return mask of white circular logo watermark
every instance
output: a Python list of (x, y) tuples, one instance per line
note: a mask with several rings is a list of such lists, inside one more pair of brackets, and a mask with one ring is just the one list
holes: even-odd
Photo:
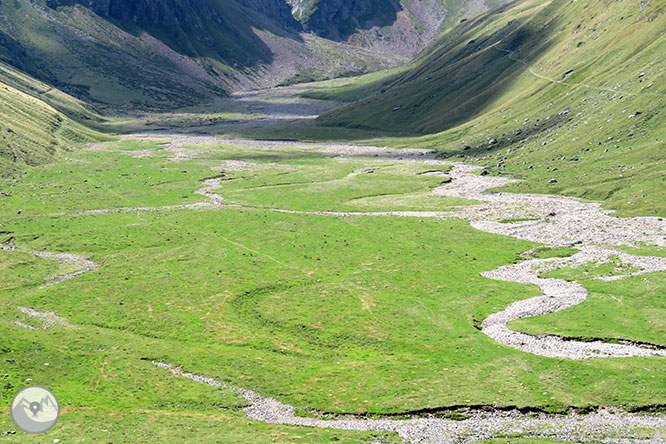
[(56, 396), (49, 390), (40, 386), (29, 386), (20, 390), (13, 399), (10, 410), (12, 419), (17, 426), (26, 433), (35, 434), (44, 433), (53, 427), (56, 423), (58, 419), (60, 411), (60, 407)]

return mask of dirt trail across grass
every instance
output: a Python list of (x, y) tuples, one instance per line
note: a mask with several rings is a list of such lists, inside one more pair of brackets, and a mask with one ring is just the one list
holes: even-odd
[(514, 57), (515, 51), (500, 48), (497, 46), (492, 46), (497, 50), (508, 54), (510, 60), (520, 63), (525, 66), (532, 75), (536, 77), (550, 82), (556, 84), (568, 86), (579, 86), (590, 89), (606, 92), (612, 94), (622, 94), (628, 96), (632, 96), (635, 94), (617, 89), (612, 89), (594, 86), (579, 82), (574, 84), (566, 81), (553, 79), (538, 73), (534, 69), (529, 63), (522, 59)]

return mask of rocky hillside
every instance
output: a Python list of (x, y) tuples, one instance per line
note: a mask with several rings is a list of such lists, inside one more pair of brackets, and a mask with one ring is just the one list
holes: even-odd
[(302, 24), (304, 29), (326, 38), (341, 41), (347, 41), (355, 45), (386, 51), (391, 51), (406, 55), (412, 55), (434, 41), (441, 32), (449, 26), (463, 19), (473, 17), (509, 0), (288, 0), (292, 7), (293, 16)]

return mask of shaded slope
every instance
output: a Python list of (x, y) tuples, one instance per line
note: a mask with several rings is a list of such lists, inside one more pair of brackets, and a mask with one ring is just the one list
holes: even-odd
[(404, 9), (398, 0), (391, 0), (330, 1), (320, 0), (291, 0), (294, 15), (303, 25), (306, 29), (314, 32), (324, 37), (339, 40), (348, 38), (359, 29), (368, 29), (374, 26), (385, 26), (390, 25), (396, 20), (398, 12)]
[[(271, 28), (271, 24), (266, 16), (254, 15), (245, 10), (234, 1), (224, 2), (213, 0), (196, 1), (192, 0), (160, 0), (148, 2), (139, 2), (127, 0), (50, 0), (46, 3), (52, 8), (79, 5), (86, 7), (99, 16), (110, 20), (135, 36), (147, 32), (165, 43), (176, 52), (191, 57), (211, 56), (220, 58), (228, 63), (237, 63), (247, 66), (270, 61), (272, 56), (267, 46), (252, 31), (253, 26), (260, 28)], [(266, 13), (277, 12), (266, 9)]]
[(250, 4), (245, 0), (162, 0), (154, 2), (130, 2), (123, 0), (12, 0), (0, 2), (0, 60), (12, 65), (36, 78), (90, 103), (120, 108), (149, 109), (170, 109), (212, 100), (233, 90), (275, 85), (303, 71), (316, 71), (322, 77), (379, 69), (395, 62), (395, 57), (361, 50), (314, 37), (303, 37), (296, 32), (300, 25), (283, 17), (288, 8), (277, 0)]
[(3, 60), (37, 78), (68, 93), (91, 102), (121, 106), (130, 105), (137, 107), (177, 105), (187, 103), (189, 97), (202, 100), (211, 92), (224, 93), (224, 83), (215, 80), (199, 66), (183, 57), (158, 40), (145, 34), (136, 38), (81, 6), (63, 8), (56, 10), (28, 1), (16, 1), (11, 4), (6, 2), (0, 3), (0, 11), (5, 18), (0, 27), (20, 48), (22, 52), (12, 51)]

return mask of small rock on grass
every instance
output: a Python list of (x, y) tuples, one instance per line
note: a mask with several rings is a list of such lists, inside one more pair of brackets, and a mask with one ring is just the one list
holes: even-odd
[(557, 179), (553, 178), (549, 180), (549, 184), (554, 184), (558, 182)]

